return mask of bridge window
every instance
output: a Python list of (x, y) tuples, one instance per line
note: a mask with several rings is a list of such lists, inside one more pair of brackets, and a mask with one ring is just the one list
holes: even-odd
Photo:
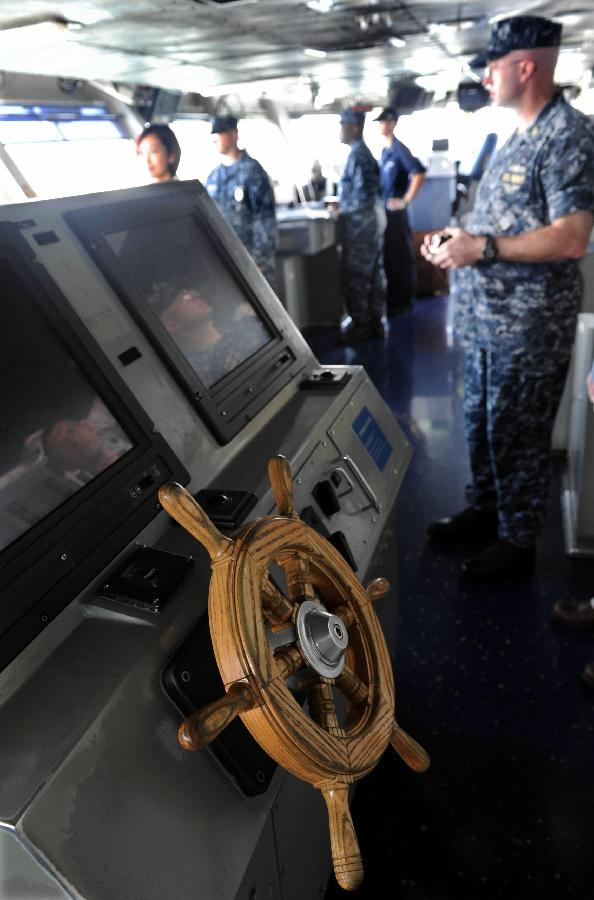
[(22, 185), (26, 183), (38, 198), (43, 199), (114, 189), (142, 183), (143, 177), (136, 158), (134, 142), (127, 137), (117, 116), (112, 115), (103, 104), (85, 106), (75, 105), (0, 105), (0, 142), (15, 179)]

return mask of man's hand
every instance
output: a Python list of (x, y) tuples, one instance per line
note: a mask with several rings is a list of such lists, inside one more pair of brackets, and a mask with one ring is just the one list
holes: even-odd
[(390, 211), (394, 211), (403, 210), (406, 208), (406, 203), (403, 198), (389, 198), (386, 202), (386, 209)]
[(435, 232), (426, 235), (420, 249), (422, 256), (433, 264), (443, 269), (459, 268), (473, 264), (482, 259), (482, 253), (484, 242), (484, 237), (471, 235), (462, 228), (454, 227), (448, 227), (440, 230), (440, 233), (450, 234), (450, 239), (442, 244), (437, 251), (431, 253), (430, 246), (431, 237)]

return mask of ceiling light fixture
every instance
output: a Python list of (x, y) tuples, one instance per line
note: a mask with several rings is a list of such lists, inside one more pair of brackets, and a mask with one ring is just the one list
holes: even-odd
[(561, 22), (565, 26), (572, 26), (577, 25), (584, 19), (584, 15), (579, 13), (573, 12), (569, 12), (565, 13), (562, 13), (555, 16), (555, 20)]
[(428, 29), (431, 34), (453, 34), (460, 30), (467, 30), (481, 24), (487, 20), (475, 19), (459, 19), (455, 21), (443, 22), (434, 22), (429, 24)]
[(406, 42), (403, 38), (396, 36), (390, 36), (388, 39), (388, 44), (393, 47), (397, 48), (401, 48), (406, 46)]
[(326, 51), (313, 48), (305, 48), (303, 52), (306, 55), (313, 58), (324, 58), (328, 55)]
[(309, 0), (306, 4), (308, 8), (312, 9), (314, 11), (322, 14), (331, 12), (335, 2), (335, 0)]
[(52, 20), (40, 22), (0, 30), (0, 48), (11, 51), (20, 50), (29, 50), (48, 45), (64, 44), (68, 39), (70, 31), (65, 20)]

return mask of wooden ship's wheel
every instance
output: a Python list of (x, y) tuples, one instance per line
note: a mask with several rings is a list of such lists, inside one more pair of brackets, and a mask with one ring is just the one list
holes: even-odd
[[(238, 713), (253, 737), (278, 764), (322, 791), (328, 810), (333, 863), (336, 879), (345, 890), (356, 890), (363, 878), (363, 866), (348, 804), (348, 786), (373, 770), (389, 743), (412, 769), (420, 772), (429, 768), (428, 754), (397, 725), (394, 714), (394, 681), (385, 639), (371, 603), (388, 591), (387, 580), (378, 578), (364, 589), (344, 559), (328, 541), (303, 523), (294, 508), (292, 477), (287, 459), (279, 455), (269, 461), (268, 471), (279, 515), (262, 517), (242, 527), (231, 539), (219, 532), (192, 496), (179, 484), (169, 483), (159, 489), (159, 499), (165, 509), (206, 548), (210, 556), (212, 572), (209, 594), (209, 623), (214, 652), (226, 693), (218, 700), (191, 715), (181, 724), (177, 738), (184, 749), (199, 749), (215, 739)], [(301, 705), (294, 692), (295, 684), (306, 692), (307, 702)], [(284, 579), (274, 578), (270, 571), (283, 573)], [(335, 689), (343, 699), (335, 704)], [(284, 590), (278, 586), (281, 579), (287, 582)]]

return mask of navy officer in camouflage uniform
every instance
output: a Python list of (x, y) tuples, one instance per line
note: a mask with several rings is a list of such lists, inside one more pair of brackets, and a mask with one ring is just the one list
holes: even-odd
[(214, 116), (212, 122), (212, 130), (219, 153), (223, 156), (223, 162), (208, 175), (206, 186), (208, 193), (217, 203), (226, 219), (231, 225), (272, 287), (275, 288), (276, 259), (275, 255), (278, 243), (278, 230), (276, 221), (274, 193), (268, 175), (259, 162), (238, 146), (238, 120), (230, 116)]
[(474, 208), (466, 228), (445, 228), (450, 238), (432, 253), (428, 237), (421, 253), (442, 269), (465, 267), (470, 302), (465, 317), (466, 370), (464, 408), (472, 475), (467, 508), (453, 516), (433, 522), (427, 531), (433, 541), (448, 542), (479, 536), (492, 541), (485, 551), (462, 562), (462, 580), (471, 583), (496, 581), (533, 572), (536, 542), (544, 519), (549, 475), (551, 430), (568, 368), (582, 288), (577, 261), (586, 252), (593, 221), (594, 199), (594, 128), (587, 118), (568, 104), (553, 83), (561, 35), (561, 25), (540, 17), (516, 16), (495, 22), (483, 63), (488, 62), (484, 82), (494, 104), (514, 108), (518, 117), (518, 128), (498, 153), (479, 184)]
[(350, 108), (344, 110), (341, 116), (341, 141), (351, 147), (338, 187), (339, 237), (342, 248), (341, 265), (341, 288), (348, 312), (352, 319), (350, 326), (343, 332), (340, 339), (341, 343), (352, 344), (374, 337), (384, 337), (383, 315), (385, 310), (386, 282), (382, 256), (383, 250), (383, 235), (378, 218), (376, 204), (379, 197), (379, 172), (377, 163), (362, 137), (365, 117), (363, 112)]

